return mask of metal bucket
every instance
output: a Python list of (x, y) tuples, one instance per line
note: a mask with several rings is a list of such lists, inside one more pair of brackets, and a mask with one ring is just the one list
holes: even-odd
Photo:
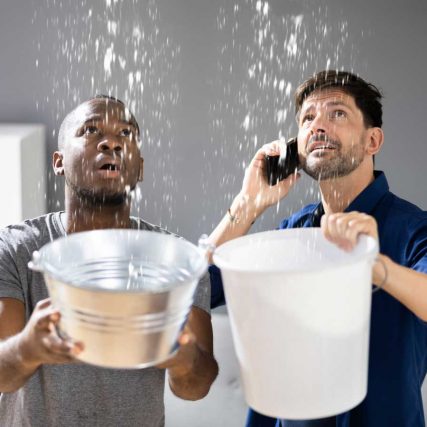
[(39, 252), (34, 252), (30, 268), (43, 273), (53, 304), (61, 313), (59, 333), (84, 343), (85, 349), (78, 356), (79, 360), (99, 366), (117, 368), (142, 368), (155, 365), (170, 358), (177, 349), (177, 339), (188, 315), (199, 278), (207, 271), (207, 262), (203, 251), (192, 244), (177, 237), (156, 232), (136, 230), (120, 230), (114, 229), (76, 233), (56, 240), (42, 247)]

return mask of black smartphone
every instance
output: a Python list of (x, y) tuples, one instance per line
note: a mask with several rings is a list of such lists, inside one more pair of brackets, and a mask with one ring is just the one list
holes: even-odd
[(267, 181), (271, 187), (276, 184), (280, 181), (286, 178), (290, 175), (294, 173), (299, 167), (299, 159), (297, 143), (297, 137), (290, 139), (286, 144), (286, 156), (265, 156), (266, 175)]

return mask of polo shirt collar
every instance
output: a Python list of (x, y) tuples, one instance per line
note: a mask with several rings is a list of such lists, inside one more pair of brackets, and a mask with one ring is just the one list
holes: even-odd
[(371, 213), (385, 194), (389, 192), (389, 186), (385, 174), (381, 171), (374, 171), (375, 178), (373, 182), (366, 187), (350, 204), (345, 210), (345, 212), (357, 211), (367, 213)]
[[(344, 212), (356, 211), (370, 214), (383, 197), (389, 190), (389, 186), (386, 178), (384, 172), (380, 171), (374, 171), (374, 181), (367, 186), (350, 204), (345, 210)], [(324, 209), (322, 203), (320, 202), (312, 207), (308, 221), (304, 226), (319, 226), (321, 217), (324, 213)]]

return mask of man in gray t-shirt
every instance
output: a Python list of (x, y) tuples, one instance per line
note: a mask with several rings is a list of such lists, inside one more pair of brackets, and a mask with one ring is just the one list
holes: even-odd
[(77, 363), (75, 358), (84, 348), (84, 343), (76, 343), (62, 339), (55, 332), (61, 315), (50, 305), (47, 289), (41, 274), (33, 272), (27, 267), (33, 251), (57, 238), (73, 232), (106, 228), (136, 228), (162, 232), (166, 231), (130, 216), (130, 191), (142, 177), (142, 160), (138, 149), (139, 129), (136, 120), (120, 101), (105, 97), (92, 99), (80, 105), (68, 115), (61, 126), (59, 137), (59, 150), (53, 155), (53, 164), (56, 175), (65, 175), (65, 212), (55, 212), (0, 230), (0, 413), (0, 426), (160, 426), (164, 425), (164, 411), (163, 396), (166, 369), (168, 371), (170, 387), (176, 395), (185, 399), (196, 400), (206, 395), (217, 373), (217, 365), (213, 357), (212, 334), (209, 311), (210, 285), (206, 276), (200, 281), (186, 327), (179, 340), (181, 345), (177, 355), (159, 367), (136, 370), (108, 369)]

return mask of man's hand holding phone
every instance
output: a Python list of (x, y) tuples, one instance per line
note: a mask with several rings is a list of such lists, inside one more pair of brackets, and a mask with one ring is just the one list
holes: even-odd
[(256, 220), (268, 207), (276, 204), (287, 195), (290, 189), (295, 183), (299, 179), (300, 175), (295, 167), (291, 174), (274, 185), (270, 185), (267, 178), (266, 163), (266, 156), (277, 157), (286, 149), (286, 144), (281, 141), (275, 141), (261, 147), (255, 155), (246, 170), (241, 190), (235, 198), (223, 219), (211, 234), (209, 239), (214, 245), (218, 246), (230, 240), (245, 235)]
[(240, 195), (249, 201), (256, 204), (257, 208), (261, 212), (270, 206), (275, 204), (288, 194), (290, 189), (300, 176), (297, 172), (297, 166), (295, 166), (290, 174), (286, 178), (281, 175), (281, 180), (276, 180), (276, 185), (270, 185), (267, 173), (267, 157), (279, 160), (280, 156), (286, 159), (286, 155), (283, 150), (292, 151), (293, 161), (295, 165), (295, 156), (297, 159), (298, 153), (295, 138), (294, 143), (289, 149), (289, 144), (279, 140), (263, 145), (257, 152), (246, 170)]
[(278, 185), (276, 184), (289, 176), (296, 173), (299, 167), (299, 156), (298, 151), (297, 138), (292, 138), (286, 143), (281, 144), (280, 155), (266, 155), (265, 158), (266, 178), (270, 186)]

